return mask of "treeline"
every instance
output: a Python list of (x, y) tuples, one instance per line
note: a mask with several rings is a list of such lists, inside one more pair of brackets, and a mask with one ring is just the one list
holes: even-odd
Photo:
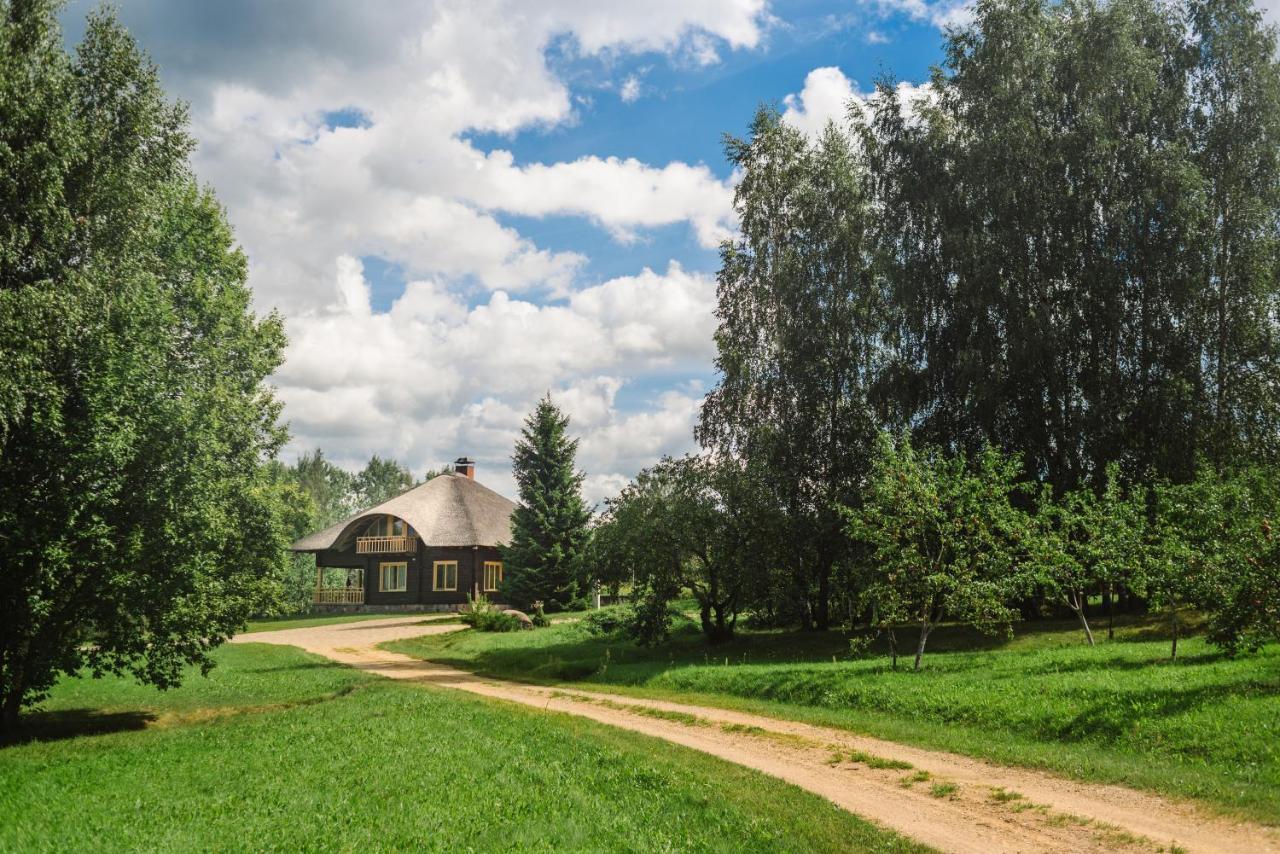
[[(1215, 623), (1214, 635), (1233, 648), (1277, 624), (1271, 538), (1280, 414), (1280, 77), (1275, 36), (1248, 2), (1061, 2), (995, 0), (978, 4), (972, 24), (951, 34), (924, 96), (906, 104), (890, 79), (815, 140), (787, 125), (773, 108), (760, 109), (746, 138), (727, 140), (727, 154), (742, 176), (734, 197), (742, 234), (723, 248), (718, 284), (718, 384), (704, 404), (697, 432), (704, 456), (659, 464), (610, 504), (597, 537), (606, 576), (636, 575), (647, 602), (657, 602), (685, 584), (699, 595), (709, 636), (724, 636), (738, 613), (820, 629), (843, 620), (927, 626), (942, 618), (1005, 626), (1016, 610), (1033, 617), (1057, 603), (1082, 615), (1088, 594), (1121, 594), (1131, 604), (1250, 611), (1247, 630)], [(673, 500), (698, 512), (670, 523), (689, 536), (654, 540), (635, 533)]]

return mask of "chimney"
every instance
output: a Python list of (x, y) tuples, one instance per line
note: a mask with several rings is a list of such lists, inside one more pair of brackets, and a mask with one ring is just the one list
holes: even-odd
[(455, 460), (454, 464), (456, 473), (464, 475), (469, 479), (474, 480), (475, 470), (475, 462), (472, 458), (463, 456)]

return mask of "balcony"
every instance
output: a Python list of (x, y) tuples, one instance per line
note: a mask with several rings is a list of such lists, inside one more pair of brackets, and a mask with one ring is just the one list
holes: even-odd
[(396, 554), (412, 552), (416, 550), (416, 537), (405, 535), (399, 536), (379, 536), (357, 537), (356, 542), (356, 554)]

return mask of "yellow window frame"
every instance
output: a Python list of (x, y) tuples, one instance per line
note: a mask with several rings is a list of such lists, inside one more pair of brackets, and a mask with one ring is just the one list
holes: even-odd
[(458, 561), (454, 560), (447, 561), (433, 561), (433, 579), (432, 590), (442, 592), (457, 591)]
[[(407, 562), (401, 561), (397, 562), (379, 562), (379, 592), (407, 592)], [(393, 570), (396, 576), (395, 580), (400, 586), (389, 586), (387, 582), (388, 570)]]
[(497, 592), (503, 579), (504, 566), (501, 561), (485, 561), (483, 564), (483, 592)]

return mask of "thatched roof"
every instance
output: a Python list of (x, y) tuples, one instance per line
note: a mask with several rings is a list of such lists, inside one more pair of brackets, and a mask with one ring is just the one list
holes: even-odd
[(291, 546), (292, 551), (307, 552), (348, 548), (357, 534), (375, 517), (389, 515), (397, 517), (408, 523), (427, 546), (496, 546), (510, 541), (510, 518), (517, 504), (461, 473), (452, 472), (438, 476), (379, 505), (368, 509), (325, 529), (302, 538)]

